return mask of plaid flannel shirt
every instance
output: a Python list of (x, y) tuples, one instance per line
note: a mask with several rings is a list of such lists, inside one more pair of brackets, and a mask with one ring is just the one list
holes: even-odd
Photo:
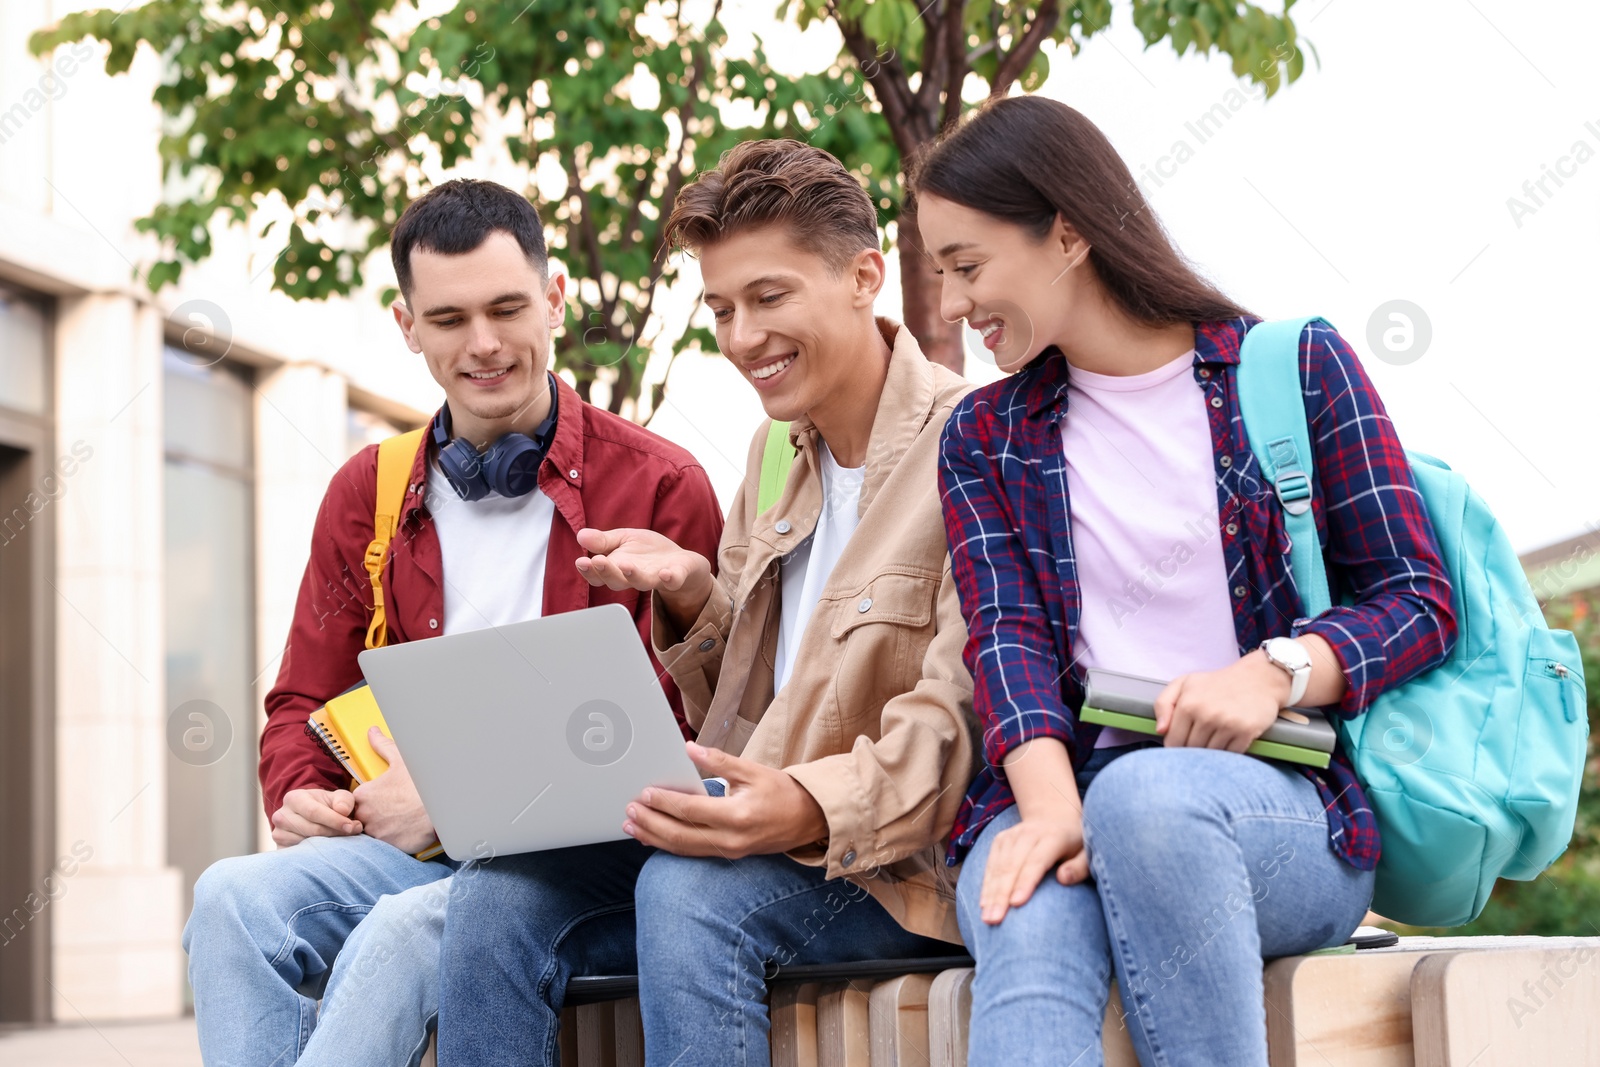
[[(1349, 683), (1336, 714), (1355, 717), (1383, 692), (1443, 662), (1456, 639), (1451, 587), (1433, 530), (1391, 420), (1352, 349), (1332, 328), (1315, 321), (1302, 336), (1300, 358), (1315, 470), (1313, 509), (1336, 606), (1312, 619), (1303, 618), (1289, 562), (1289, 540), (1274, 493), (1262, 480), (1239, 411), (1234, 380), (1243, 337), (1255, 318), (1197, 324), (1193, 375), (1209, 412), (1227, 582), (1241, 656), (1270, 636), (1314, 633), (1329, 641)], [(1084, 680), (1072, 654), (1081, 610), (1060, 426), (1068, 401), (1069, 366), (1053, 347), (1018, 374), (970, 393), (955, 409), (942, 437), (940, 489), (953, 569), (970, 635), (963, 656), (975, 682), (975, 711), (984, 728), (984, 764), (958, 813), (947, 851), (948, 863), (958, 863), (987, 822), (1015, 802), (1001, 766), (1006, 753), (1033, 737), (1057, 737), (1067, 745), (1076, 769), (1089, 758), (1100, 728), (1077, 720)], [(1377, 866), (1380, 834), (1362, 787), (1341, 747), (1326, 770), (1298, 767), (1316, 783), (1328, 813), (1331, 848), (1359, 870)]]

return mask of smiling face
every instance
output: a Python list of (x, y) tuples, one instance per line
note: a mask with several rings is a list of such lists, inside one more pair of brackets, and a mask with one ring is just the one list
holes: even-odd
[(862, 249), (836, 273), (822, 256), (799, 245), (783, 225), (769, 225), (742, 230), (699, 250), (706, 302), (715, 316), (718, 348), (757, 391), (768, 417), (782, 422), (838, 404), (838, 400), (876, 372), (861, 366), (863, 315), (869, 334), (872, 302), (883, 283), (883, 256), (875, 249)]
[(923, 243), (932, 255), (941, 278), (941, 316), (947, 321), (964, 320), (981, 334), (999, 369), (1011, 373), (1024, 367), (1049, 346), (1067, 341), (1070, 325), (1093, 298), (1092, 267), (1087, 264), (1089, 245), (1059, 215), (1041, 240), (1022, 227), (936, 195), (924, 194), (918, 201), (918, 224)]
[(531, 432), (548, 412), (549, 392), (547, 377), (552, 332), (563, 320), (565, 278), (557, 274), (546, 280), (509, 233), (492, 230), (476, 249), (457, 255), (445, 255), (418, 247), (410, 252), (411, 286), (404, 303), (395, 303), (394, 314), (412, 351), (422, 353), (433, 376), (446, 393), (454, 432), (480, 447), (509, 431)]

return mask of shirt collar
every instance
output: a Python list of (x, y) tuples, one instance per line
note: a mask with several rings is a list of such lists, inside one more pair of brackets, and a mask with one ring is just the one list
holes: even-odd
[[(1051, 345), (1020, 373), (1031, 378), (1020, 386), (1025, 390), (1025, 407), (1029, 417), (1059, 410), (1065, 402), (1069, 384), (1070, 367), (1065, 357), (1057, 347)], [(1243, 335), (1258, 320), (1252, 317), (1196, 323), (1194, 366), (1215, 365), (1238, 365)]]
[(584, 472), (584, 423), (586, 414), (581, 397), (560, 375), (553, 375), (558, 393), (558, 414), (554, 436), (545, 458), (545, 464), (552, 467), (559, 478), (576, 488), (582, 488)]

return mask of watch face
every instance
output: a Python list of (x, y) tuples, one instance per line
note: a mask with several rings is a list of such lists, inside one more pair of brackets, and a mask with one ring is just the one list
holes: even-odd
[(1292, 669), (1298, 669), (1310, 666), (1310, 656), (1306, 649), (1292, 638), (1272, 638), (1266, 643), (1265, 648), (1271, 658)]

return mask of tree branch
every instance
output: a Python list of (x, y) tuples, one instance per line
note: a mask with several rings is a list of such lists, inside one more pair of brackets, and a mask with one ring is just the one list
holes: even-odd
[(1042, 0), (1032, 22), (1013, 46), (1001, 59), (990, 93), (991, 98), (1003, 97), (1037, 54), (1042, 44), (1054, 31), (1060, 20), (1061, 14), (1058, 0)]
[(588, 195), (581, 185), (579, 171), (574, 153), (561, 160), (569, 175), (568, 200), (577, 200), (577, 224), (580, 240), (590, 267), (590, 276), (596, 283), (600, 298), (603, 326), (609, 340), (618, 340), (613, 319), (615, 307), (615, 297), (608, 297), (605, 291), (601, 249), (590, 208)]
[(944, 109), (939, 124), (940, 132), (952, 127), (959, 118), (962, 106), (961, 92), (968, 68), (966, 64), (965, 45), (962, 33), (965, 17), (965, 0), (951, 0), (945, 15), (948, 31), (946, 43)]
[[(710, 64), (707, 45), (702, 40), (698, 50), (692, 50), (696, 60), (684, 83), (685, 91), (684, 101), (679, 109), (680, 141), (676, 154), (669, 168), (661, 201), (664, 210), (670, 212), (684, 179), (683, 162), (690, 135), (688, 127), (696, 112), (700, 83)], [(665, 239), (659, 241), (652, 260), (650, 289), (644, 300), (641, 328), (647, 320), (653, 306), (656, 284), (670, 250)], [(720, 11), (721, 0), (717, 0), (712, 15), (713, 22)]]
[(645, 175), (637, 185), (632, 204), (620, 234), (618, 243), (619, 251), (625, 252), (632, 247), (634, 241), (632, 235), (638, 227), (644, 201), (648, 196), (653, 175), (647, 169)]
[[(960, 6), (963, 0), (944, 0), (940, 7), (940, 0), (933, 0), (919, 16), (925, 24), (923, 48), (920, 64), (921, 81), (916, 94), (916, 108), (922, 115), (931, 115), (937, 112), (939, 94), (943, 78), (940, 72), (941, 62), (945, 54), (944, 37), (946, 30), (945, 20), (940, 17), (949, 6)], [(930, 19), (927, 12), (936, 9), (935, 17)]]
[[(922, 140), (912, 135), (912, 126), (918, 121), (903, 65), (896, 60), (888, 64), (877, 59), (878, 48), (864, 34), (857, 23), (845, 23), (831, 1), (828, 6), (842, 34), (846, 47), (855, 59), (862, 74), (872, 86), (903, 158), (908, 158)], [(869, 65), (873, 73), (868, 74)]]

